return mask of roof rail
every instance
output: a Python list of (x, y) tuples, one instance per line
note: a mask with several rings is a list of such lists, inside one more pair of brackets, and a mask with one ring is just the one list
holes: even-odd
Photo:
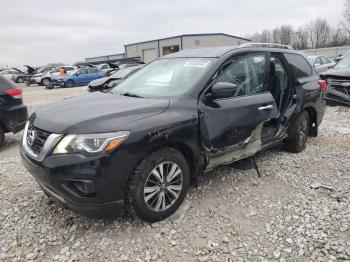
[(246, 43), (239, 46), (240, 47), (261, 47), (272, 48), (276, 48), (287, 49), (294, 50), (294, 48), (288, 45), (279, 44), (273, 43)]

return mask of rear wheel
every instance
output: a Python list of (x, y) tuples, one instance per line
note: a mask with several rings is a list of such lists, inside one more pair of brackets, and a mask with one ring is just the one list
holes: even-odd
[(68, 80), (65, 85), (68, 89), (69, 88), (76, 86), (75, 85), (74, 81), (70, 80)]
[(189, 187), (190, 173), (187, 161), (179, 151), (171, 148), (165, 148), (148, 155), (137, 168), (129, 182), (126, 199), (127, 207), (131, 214), (136, 216), (145, 221), (152, 222), (161, 220), (169, 216), (174, 213), (183, 201)]
[(303, 111), (303, 112), (299, 114), (296, 118), (293, 119), (290, 126), (288, 130), (288, 137), (284, 145), (285, 149), (290, 152), (297, 153), (301, 152), (305, 149), (309, 131), (309, 116), (307, 111)]
[(5, 139), (5, 135), (4, 130), (0, 124), (0, 148), (3, 144)]

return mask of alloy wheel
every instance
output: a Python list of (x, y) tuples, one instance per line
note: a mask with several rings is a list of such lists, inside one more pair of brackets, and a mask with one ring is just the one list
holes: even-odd
[(150, 208), (152, 211), (159, 212), (165, 211), (173, 205), (179, 197), (183, 189), (183, 174), (181, 169), (176, 163), (172, 162), (162, 162), (155, 167), (150, 173), (147, 178), (144, 187), (144, 200), (148, 208)]

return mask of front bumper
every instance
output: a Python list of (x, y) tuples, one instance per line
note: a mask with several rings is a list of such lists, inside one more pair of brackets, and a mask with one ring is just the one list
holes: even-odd
[(131, 166), (127, 165), (129, 160), (125, 157), (109, 156), (89, 157), (77, 154), (58, 155), (48, 156), (41, 162), (36, 161), (30, 158), (21, 144), (20, 151), (24, 166), (33, 176), (44, 191), (65, 206), (80, 214), (91, 217), (100, 218), (112, 218), (122, 215), (124, 211), (124, 202), (125, 190), (129, 175), (132, 171)]

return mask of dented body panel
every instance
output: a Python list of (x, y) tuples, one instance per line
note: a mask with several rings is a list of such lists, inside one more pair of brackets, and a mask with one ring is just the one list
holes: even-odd
[[(103, 214), (102, 210), (122, 211), (129, 180), (142, 161), (151, 153), (165, 147), (175, 148), (183, 154), (189, 166), (193, 181), (199, 174), (220, 165), (224, 165), (253, 155), (260, 151), (280, 143), (286, 138), (288, 128), (292, 119), (305, 109), (310, 114), (311, 134), (317, 134), (317, 129), (322, 120), (325, 107), (325, 102), (317, 82), (318, 78), (314, 70), (312, 77), (299, 80), (293, 77), (288, 66), (287, 67), (289, 81), (283, 108), (276, 98), (271, 91), (270, 70), (263, 62), (259, 66), (266, 66), (264, 74), (256, 73), (265, 81), (261, 84), (249, 88), (258, 86), (259, 91), (222, 97), (214, 96), (208, 92), (214, 85), (218, 75), (223, 72), (225, 65), (235, 63), (237, 56), (250, 58), (252, 54), (266, 54), (267, 62), (271, 63), (270, 56), (277, 54), (283, 58), (283, 53), (297, 53), (293, 50), (261, 47), (220, 47), (189, 50), (184, 50), (159, 59), (208, 58), (212, 61), (203, 75), (183, 94), (163, 97), (122, 95), (110, 93), (101, 94), (97, 93), (70, 99), (46, 107), (31, 117), (31, 122), (37, 129), (59, 134), (91, 134), (121, 131), (130, 131), (129, 136), (117, 149), (105, 155), (86, 156), (82, 154), (47, 155), (41, 163), (33, 163), (21, 146), (21, 154), (27, 167), (44, 188), (50, 188), (67, 201), (68, 205), (74, 209)], [(83, 197), (68, 190), (64, 183), (72, 179), (76, 181), (86, 181), (87, 176), (96, 187), (96, 196), (89, 198)], [(146, 70), (148, 65), (128, 79), (129, 80)], [(191, 66), (207, 66), (202, 64), (192, 64)], [(247, 74), (247, 80), (254, 76)], [(107, 207), (111, 203), (113, 208)]]

